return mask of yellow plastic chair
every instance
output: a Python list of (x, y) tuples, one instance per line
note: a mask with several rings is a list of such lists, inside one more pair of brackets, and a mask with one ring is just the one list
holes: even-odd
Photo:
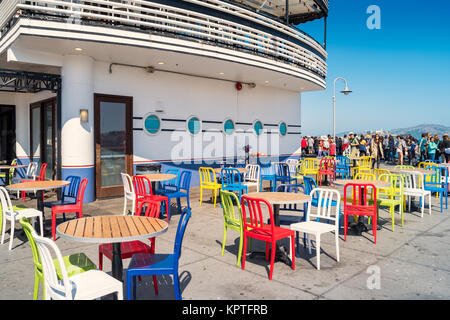
[(437, 166), (437, 164), (432, 162), (420, 162), (418, 166), (420, 170), (421, 169), (427, 169), (428, 167)]
[(402, 175), (390, 174), (380, 175), (379, 181), (386, 181), (390, 183), (390, 187), (379, 188), (377, 194), (377, 211), (380, 206), (388, 206), (390, 210), (392, 221), (392, 231), (394, 231), (394, 221), (395, 207), (399, 206), (401, 217), (401, 225), (403, 228), (403, 208), (404, 198), (403, 189), (404, 183)]
[(398, 169), (414, 169), (414, 166), (410, 165), (397, 165), (393, 168)]
[(216, 203), (218, 192), (221, 188), (221, 184), (217, 183), (216, 180), (216, 175), (212, 167), (201, 167), (199, 168), (200, 186), (200, 207), (202, 204), (203, 189), (211, 190), (211, 195), (213, 199), (214, 208), (216, 205)]
[(373, 172), (375, 175), (377, 179), (378, 180), (381, 175), (386, 174), (390, 174), (390, 171), (386, 169), (378, 169), (374, 168), (373, 171)]
[(296, 165), (295, 174), (293, 177), (294, 178), (297, 180), (297, 184), (299, 184), (303, 183), (303, 178), (305, 174), (304, 175), (303, 162), (302, 160), (299, 160), (298, 164)]
[(376, 177), (375, 174), (368, 172), (370, 173), (363, 172), (359, 172), (355, 177), (356, 180), (361, 180), (376, 181)]
[(353, 177), (355, 177), (358, 172), (367, 172), (367, 170), (371, 171), (372, 157), (368, 156), (363, 156), (358, 159), (357, 166), (353, 167)]
[(306, 158), (303, 162), (303, 173), (305, 176), (309, 174), (317, 176), (316, 177), (316, 181), (318, 181), (319, 161), (319, 159), (313, 158)]

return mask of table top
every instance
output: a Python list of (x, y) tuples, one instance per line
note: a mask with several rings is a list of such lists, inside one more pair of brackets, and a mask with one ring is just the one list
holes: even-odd
[(300, 204), (305, 203), (311, 201), (311, 196), (305, 194), (300, 192), (299, 193), (283, 192), (251, 192), (244, 195), (252, 198), (256, 198), (263, 199), (273, 205), (280, 204), (278, 205), (289, 204)]
[(392, 168), (387, 170), (392, 173), (406, 173), (411, 172), (418, 173), (423, 175), (430, 174), (430, 172), (424, 169), (414, 168)]
[(26, 167), (29, 165), (2, 165), (4, 164), (0, 165), (0, 170), (5, 169), (20, 168)]
[(142, 240), (157, 236), (167, 231), (168, 227), (168, 223), (160, 219), (137, 216), (100, 216), (75, 219), (62, 223), (57, 226), (57, 234), (66, 239), (83, 242), (100, 243), (111, 243), (124, 242), (138, 240)]
[(337, 185), (341, 185), (345, 186), (345, 185), (350, 183), (355, 184), (371, 184), (375, 186), (376, 187), (386, 187), (390, 186), (390, 183), (386, 181), (380, 181), (376, 180), (376, 181), (367, 180), (357, 179), (359, 180), (353, 179), (336, 179), (338, 180), (334, 180), (334, 184)]
[(25, 182), (14, 184), (7, 186), (8, 189), (16, 191), (16, 190), (23, 191), (29, 191), (46, 190), (50, 189), (61, 188), (71, 183), (69, 181), (59, 180), (46, 180), (44, 181), (35, 181)]
[[(232, 169), (237, 169), (240, 173), (244, 173), (248, 172), (248, 169), (244, 168), (229, 168)], [(221, 173), (222, 168), (216, 168), (213, 170), (217, 173)]]
[(450, 163), (441, 163), (443, 164), (439, 164), (438, 167), (445, 168), (450, 168)]
[(153, 174), (149, 174), (141, 175), (139, 176), (143, 176), (149, 179), (151, 182), (156, 181), (154, 182), (160, 181), (164, 181), (171, 180), (177, 178), (177, 176), (172, 174), (159, 173), (155, 173)]

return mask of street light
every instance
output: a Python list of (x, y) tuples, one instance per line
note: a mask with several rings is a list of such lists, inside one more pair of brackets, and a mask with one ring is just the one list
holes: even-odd
[(335, 88), (336, 82), (337, 80), (341, 80), (345, 82), (345, 89), (340, 93), (344, 93), (342, 94), (347, 95), (351, 93), (353, 91), (349, 90), (347, 82), (344, 78), (340, 77), (339, 77), (335, 79), (333, 83), (333, 139), (335, 139)]

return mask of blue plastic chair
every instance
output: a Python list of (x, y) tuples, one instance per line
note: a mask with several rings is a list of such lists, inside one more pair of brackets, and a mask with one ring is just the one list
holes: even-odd
[(238, 191), (239, 193), (239, 201), (241, 201), (241, 196), (244, 192), (248, 194), (248, 186), (242, 184), (240, 171), (234, 168), (224, 168), (222, 169), (221, 170), (221, 176), (222, 190), (224, 190), (232, 192)]
[[(68, 176), (65, 180), (70, 182), (70, 184), (63, 187), (62, 192), (61, 200), (44, 202), (44, 208), (52, 208), (53, 206), (62, 205), (76, 204), (77, 202), (78, 190), (81, 183), (81, 177), (77, 176)], [(65, 213), (63, 213), (63, 219), (65, 222), (66, 218), (65, 217)]]
[(431, 166), (425, 169), (431, 172), (424, 180), (424, 189), (431, 192), (435, 192), (440, 194), (440, 198), (441, 212), (443, 211), (443, 199), (445, 194), (445, 208), (448, 209), (448, 182), (449, 184), (448, 177), (448, 168)]
[(259, 190), (262, 192), (263, 190), (262, 185), (263, 187), (263, 182), (264, 180), (268, 180), (270, 183), (270, 188), (272, 192), (275, 192), (276, 183), (276, 179), (275, 174), (274, 167), (272, 164), (269, 166), (261, 166), (260, 182), (260, 186)]
[[(171, 199), (177, 198), (177, 203), (178, 211), (180, 212), (182, 211), (181, 206), (181, 198), (185, 197), (187, 200), (187, 208), (190, 209), (189, 197), (191, 177), (192, 175), (191, 171), (183, 170), (179, 176), (178, 183), (175, 189), (171, 188), (157, 190), (157, 194), (166, 196), (168, 197), (169, 207), (170, 207)], [(168, 211), (169, 222), (171, 217), (170, 213), (170, 209)]]
[(153, 275), (173, 275), (173, 281), (174, 285), (175, 297), (178, 301), (182, 299), (179, 283), (179, 277), (178, 273), (179, 263), (179, 259), (181, 255), (182, 243), (187, 224), (191, 216), (191, 211), (187, 208), (183, 210), (177, 229), (175, 241), (174, 250), (172, 254), (134, 254), (126, 271), (127, 283), (127, 300), (136, 299), (136, 276)]
[(350, 160), (348, 157), (344, 156), (337, 156), (336, 159), (336, 165), (335, 172), (337, 176), (338, 174), (341, 178), (345, 179), (348, 179), (350, 176)]
[[(161, 187), (153, 191), (157, 195), (162, 195), (167, 196), (168, 193), (177, 192), (178, 190), (178, 185), (179, 175), (180, 169), (172, 168), (168, 169), (163, 173), (168, 174), (176, 175), (177, 177), (170, 180), (165, 181), (161, 183)], [(164, 210), (165, 204), (164, 200), (161, 204), (163, 209), (161, 212), (162, 214), (166, 214), (166, 211), (170, 221), (170, 206), (171, 208), (170, 197), (168, 200), (168, 206), (167, 211)]]
[(287, 163), (279, 162), (281, 163), (276, 163), (274, 164), (275, 178), (275, 183), (281, 182), (281, 184), (289, 184), (297, 182), (297, 178), (291, 178), (290, 173), (289, 165)]

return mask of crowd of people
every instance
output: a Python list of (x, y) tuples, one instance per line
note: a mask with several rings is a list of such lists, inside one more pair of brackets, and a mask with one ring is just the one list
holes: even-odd
[(357, 134), (351, 132), (347, 135), (333, 138), (329, 135), (320, 137), (314, 136), (304, 136), (301, 141), (302, 156), (334, 156), (339, 155), (362, 156), (370, 156), (374, 159), (372, 166), (376, 164), (379, 168), (380, 160), (385, 160), (386, 163), (397, 164), (401, 165), (406, 164), (414, 165), (425, 160), (439, 160), (444, 163), (450, 161), (450, 140), (447, 134), (443, 134), (442, 139), (437, 135), (432, 135), (429, 133), (422, 133), (420, 140), (410, 135), (405, 136), (399, 135), (395, 137), (391, 135), (384, 135), (375, 134), (371, 135)]

